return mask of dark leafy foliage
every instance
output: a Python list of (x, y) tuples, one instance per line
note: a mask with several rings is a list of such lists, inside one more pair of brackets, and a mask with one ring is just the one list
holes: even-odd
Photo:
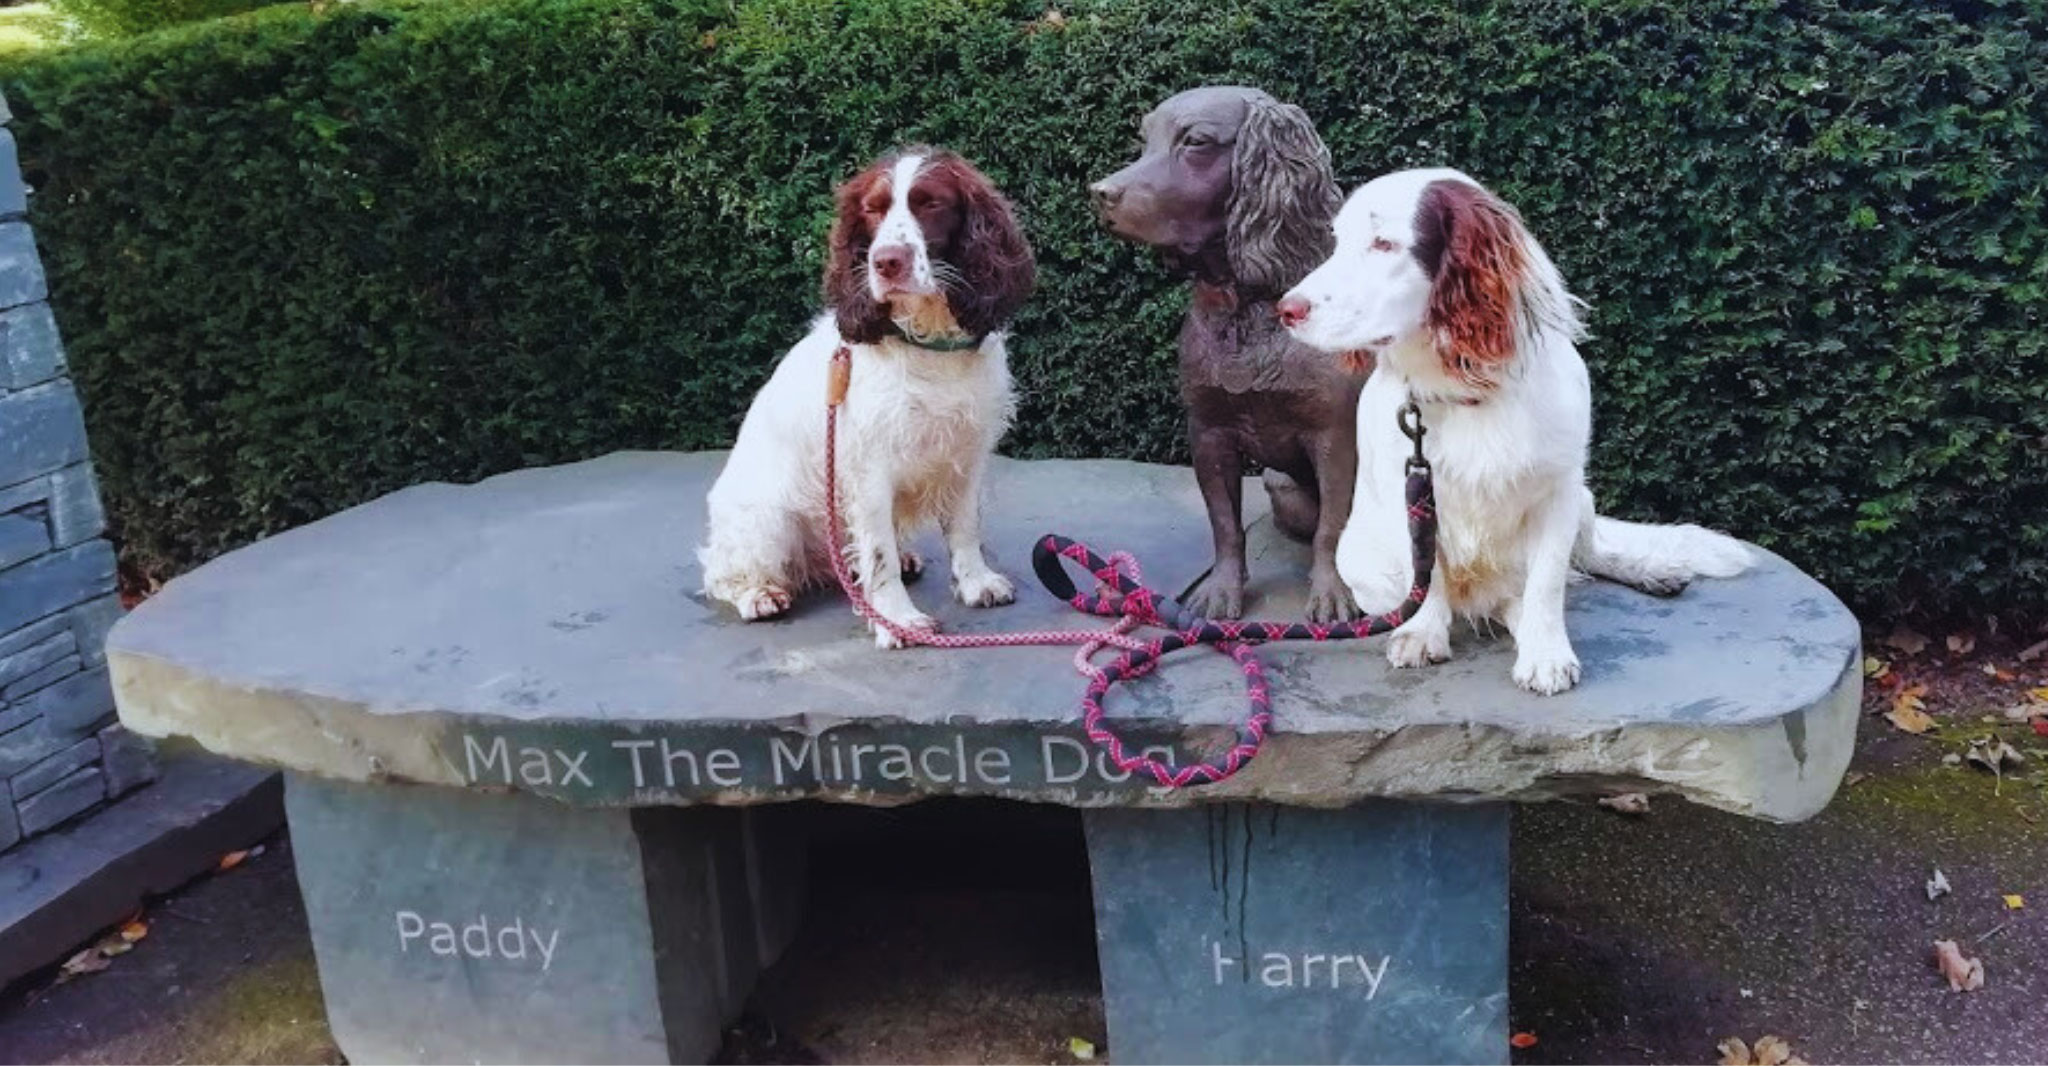
[(57, 307), (88, 400), (93, 440), (115, 520), (140, 559), (170, 569), (400, 486), (584, 457), (617, 448), (701, 448), (727, 443), (748, 398), (812, 310), (831, 184), (898, 140), (944, 142), (978, 161), (1018, 201), (1039, 254), (1041, 283), (1012, 344), (1027, 400), (1007, 447), (1020, 455), (1183, 456), (1171, 345), (1185, 295), (1148, 259), (1094, 229), (1082, 188), (1129, 153), (1138, 116), (1162, 95), (1199, 82), (1250, 82), (1301, 104), (1319, 121), (1347, 183), (1402, 166), (1450, 163), (1518, 202), (1591, 309), (1598, 420), (1595, 478), (1604, 505), (1625, 516), (1699, 519), (1756, 539), (1815, 571), (1865, 611), (2037, 611), (2048, 598), (2048, 260), (2043, 121), (2048, 29), (2044, 0), (1958, 4), (1619, 0), (1453, 4), (1387, 0), (1080, 0), (1059, 10), (1007, 0), (439, 0), (368, 0), (314, 15), (300, 5), (44, 57), (7, 75)]

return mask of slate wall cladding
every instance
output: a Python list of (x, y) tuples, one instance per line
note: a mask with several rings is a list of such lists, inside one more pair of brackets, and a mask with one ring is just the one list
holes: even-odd
[[(26, 213), (27, 197), (11, 132), (0, 125), (0, 852), (156, 778), (151, 747), (116, 723), (104, 658), (104, 635), (122, 612), (115, 591), (114, 553), (102, 534), (105, 520), (91, 470), (82, 413), (68, 373)], [(12, 117), (0, 96), (0, 124)]]

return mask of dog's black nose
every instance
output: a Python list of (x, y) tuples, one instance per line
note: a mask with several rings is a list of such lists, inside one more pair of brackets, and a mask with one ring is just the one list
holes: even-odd
[(871, 257), (873, 268), (878, 276), (885, 281), (900, 281), (908, 274), (912, 259), (912, 249), (907, 245), (899, 244), (879, 247), (873, 250)]
[(1098, 210), (1107, 211), (1117, 207), (1123, 194), (1122, 187), (1103, 182), (1097, 182), (1088, 187), (1091, 197)]

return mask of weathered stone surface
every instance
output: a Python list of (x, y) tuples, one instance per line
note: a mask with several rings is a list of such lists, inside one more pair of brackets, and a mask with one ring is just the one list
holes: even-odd
[[(64, 356), (51, 307), (46, 301), (0, 312), (0, 389), (21, 389), (56, 378), (64, 369)], [(5, 170), (0, 168), (0, 179), (4, 179)]]
[[(1260, 653), (1274, 682), (1276, 727), (1266, 752), (1235, 780), (1191, 794), (1163, 794), (1107, 773), (1077, 728), (1078, 679), (1065, 649), (879, 652), (837, 595), (815, 594), (783, 622), (747, 625), (696, 593), (704, 493), (723, 459), (717, 455), (622, 454), (574, 466), (528, 471), (465, 487), (422, 485), (228, 555), (172, 583), (114, 630), (110, 657), (125, 722), (144, 735), (190, 735), (214, 751), (330, 776), (521, 788), (575, 804), (746, 803), (813, 795), (885, 804), (937, 793), (974, 793), (1083, 805), (1175, 805), (1220, 798), (1338, 807), (1369, 796), (1525, 800), (1617, 787), (1680, 792), (1698, 801), (1772, 819), (1804, 819), (1827, 802), (1846, 764), (1857, 719), (1859, 627), (1831, 594), (1775, 556), (1738, 580), (1706, 581), (1667, 601), (1598, 582), (1573, 589), (1569, 619), (1585, 673), (1578, 689), (1545, 699), (1515, 688), (1506, 643), (1460, 633), (1454, 661), (1431, 669), (1392, 671), (1379, 643), (1274, 646)], [(1138, 553), (1156, 586), (1182, 589), (1208, 561), (1208, 536), (1193, 478), (1183, 469), (1110, 462), (996, 463), (987, 537), (995, 563), (1020, 581), (1017, 605), (976, 612), (947, 603), (939, 581), (912, 591), (952, 631), (1099, 627), (1034, 587), (1027, 548), (1047, 530)], [(1141, 742), (1207, 748), (1244, 713), (1242, 677), (1223, 657), (1192, 649), (1111, 698), (1111, 714)], [(1254, 610), (1289, 617), (1304, 584), (1305, 551), (1261, 525), (1254, 533)]]
[(99, 740), (95, 737), (89, 737), (70, 746), (16, 774), (10, 779), (9, 784), (14, 800), (19, 802), (56, 784), (66, 776), (97, 761), (100, 755)]
[(34, 643), (25, 645), (14, 651), (0, 651), (0, 701), (5, 699), (4, 693), (18, 681), (76, 653), (77, 649), (76, 638), (71, 631), (52, 625), (39, 625), (36, 631), (44, 636)]
[(0, 631), (10, 630), (100, 596), (113, 585), (114, 557), (111, 548), (104, 540), (94, 540), (0, 571)]
[(576, 810), (527, 796), (349, 784), (293, 775), (287, 797), (297, 860), (332, 1030), (345, 1055), (356, 1062), (687, 1062), (707, 1059), (757, 967), (735, 810)]
[(99, 535), (104, 527), (104, 513), (90, 463), (78, 463), (52, 474), (49, 524), (54, 545), (60, 548), (72, 546)]
[(13, 218), (25, 214), (27, 208), (26, 197), (27, 190), (20, 171), (16, 141), (11, 131), (0, 129), (0, 218)]
[(103, 767), (107, 777), (107, 789), (110, 797), (117, 797), (156, 780), (158, 772), (153, 743), (138, 736), (118, 724), (103, 728), (98, 735), (103, 755)]
[(11, 707), (4, 713), (9, 716), (6, 731), (0, 731), (0, 778), (8, 778), (75, 742), (76, 737), (56, 734), (27, 707)]
[(44, 275), (29, 227), (25, 222), (0, 222), (0, 309), (6, 309), (44, 299), (47, 295)]
[(66, 616), (78, 643), (81, 655), (87, 666), (97, 666), (105, 663), (107, 634), (125, 613), (118, 594), (110, 593), (72, 608)]
[(20, 514), (0, 514), (0, 571), (41, 554), (51, 547), (48, 524), (38, 516)]
[(75, 654), (66, 656), (16, 680), (0, 690), (0, 701), (22, 701), (25, 705), (29, 696), (81, 670), (80, 659)]
[(77, 771), (35, 794), (19, 800), (16, 805), (23, 835), (28, 836), (45, 831), (101, 802), (106, 796), (103, 772), (95, 766)]
[(85, 672), (40, 690), (27, 700), (48, 723), (54, 732), (80, 734), (93, 729), (113, 711), (113, 705), (107, 671), (103, 668)]
[(147, 896), (165, 893), (215, 866), (221, 853), (249, 846), (282, 824), (281, 792), (277, 774), (196, 752), (166, 757), (161, 781), (61, 830), (37, 837), (0, 856), (0, 985), (59, 960), (110, 924), (133, 912)]
[[(12, 803), (0, 803), (0, 852), (4, 852), (21, 839), (21, 833), (16, 813)], [(4, 887), (0, 887), (0, 893), (4, 893)]]
[(1455, 806), (1381, 801), (1339, 811), (1289, 809), (1263, 804), (1220, 804), (1194, 811), (1098, 810), (1085, 814), (1111, 1055), (1117, 1063), (1475, 1063), (1507, 1061), (1507, 806)]
[(82, 414), (75, 393), (68, 381), (59, 380), (0, 395), (0, 426), (6, 426), (7, 433), (0, 437), (0, 486), (9, 486), (87, 459), (87, 448)]

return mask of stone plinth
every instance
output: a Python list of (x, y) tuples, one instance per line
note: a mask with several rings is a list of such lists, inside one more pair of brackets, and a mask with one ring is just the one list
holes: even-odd
[[(124, 723), (142, 735), (190, 737), (216, 752), (292, 769), (291, 812), (331, 1021), (346, 1053), (359, 1061), (700, 1061), (798, 923), (803, 867), (800, 833), (777, 802), (811, 799), (890, 805), (938, 795), (984, 795), (1085, 807), (1111, 1049), (1115, 1061), (1501, 1062), (1506, 1060), (1506, 802), (1621, 789), (1664, 791), (1761, 818), (1799, 820), (1824, 806), (1848, 763), (1858, 713), (1857, 625), (1832, 595), (1781, 560), (1663, 601), (1603, 583), (1575, 587), (1568, 612), (1585, 677), (1573, 692), (1542, 699), (1513, 686), (1506, 644), (1463, 633), (1448, 665), (1395, 672), (1377, 642), (1263, 648), (1277, 701), (1274, 737), (1250, 769), (1224, 784), (1175, 794), (1111, 773), (1075, 724), (1080, 685), (1066, 648), (879, 651), (835, 591), (820, 591), (780, 622), (747, 625), (701, 597), (694, 553), (719, 455), (623, 454), (464, 486), (423, 485), (240, 550), (177, 580), (115, 628), (108, 656)], [(987, 612), (957, 607), (937, 580), (911, 590), (951, 630), (1097, 628), (1031, 583), (1027, 548), (1049, 530), (1139, 554), (1154, 585), (1177, 593), (1207, 564), (1208, 534), (1194, 480), (1185, 470), (1116, 462), (999, 462), (992, 472), (988, 523), (993, 562), (1020, 580), (1019, 603)], [(1193, 649), (1115, 695), (1110, 711), (1133, 738), (1184, 754), (1225, 740), (1244, 711), (1241, 676), (1224, 658)], [(1307, 554), (1261, 520), (1252, 531), (1254, 612), (1296, 617)]]

